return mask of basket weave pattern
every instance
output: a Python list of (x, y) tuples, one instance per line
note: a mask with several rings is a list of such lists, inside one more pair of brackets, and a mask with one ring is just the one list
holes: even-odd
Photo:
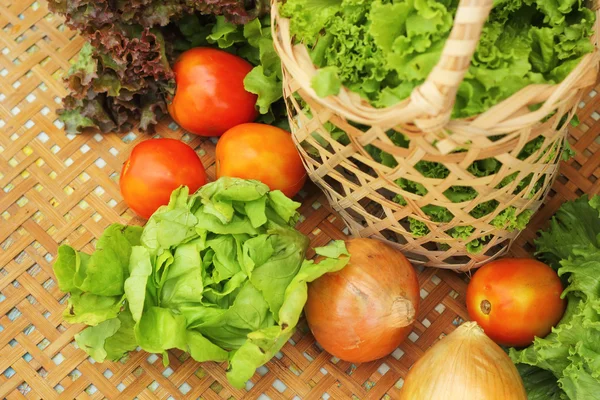
[[(134, 351), (128, 361), (96, 363), (75, 346), (73, 336), (85, 327), (67, 323), (61, 318), (67, 298), (57, 287), (52, 265), (58, 246), (64, 242), (86, 252), (93, 251), (95, 241), (110, 223), (131, 221), (133, 215), (121, 199), (117, 182), (120, 169), (133, 146), (149, 137), (143, 134), (66, 136), (55, 114), (59, 99), (66, 94), (61, 78), (84, 41), (66, 28), (61, 19), (48, 14), (45, 1), (3, 0), (0, 4), (0, 398), (12, 400), (33, 399), (210, 399), (336, 399), (396, 399), (409, 368), (438, 338), (453, 331), (458, 323), (467, 318), (464, 302), (466, 286), (464, 277), (449, 271), (418, 268), (422, 301), (417, 320), (409, 339), (389, 357), (370, 363), (354, 365), (335, 359), (321, 349), (304, 327), (285, 345), (280, 354), (256, 373), (245, 390), (237, 390), (228, 386), (225, 376), (226, 365), (214, 363), (198, 364), (179, 351), (171, 352), (171, 366), (164, 368), (160, 357)], [(600, 84), (581, 101), (578, 113), (582, 124), (571, 130), (570, 143), (578, 155), (568, 163), (564, 163), (546, 202), (511, 249), (514, 255), (527, 256), (536, 231), (566, 199), (571, 200), (584, 193), (599, 193), (600, 187)], [(321, 246), (333, 239), (343, 239), (348, 232), (341, 218), (332, 213), (324, 196), (310, 185), (302, 195), (300, 230), (311, 238), (311, 246)], [(186, 135), (166, 120), (157, 129), (158, 136), (182, 139), (196, 149), (210, 177), (214, 177), (214, 143), (202, 138)]]
[[(325, 193), (331, 205), (342, 217), (355, 236), (386, 239), (408, 255), (413, 262), (444, 268), (468, 270), (505, 253), (520, 231), (514, 227), (500, 226), (493, 220), (504, 211), (529, 215), (540, 207), (555, 177), (567, 128), (587, 87), (595, 83), (600, 57), (598, 50), (586, 56), (571, 74), (559, 85), (533, 85), (525, 88), (483, 114), (467, 120), (450, 120), (455, 94), (468, 67), (483, 25), (491, 8), (491, 0), (462, 0), (457, 12), (454, 27), (438, 63), (424, 84), (414, 90), (409, 98), (394, 106), (384, 109), (373, 108), (344, 87), (339, 95), (320, 99), (311, 87), (311, 80), (316, 71), (305, 46), (291, 44), (289, 20), (280, 17), (275, 6), (273, 12), (275, 45), (284, 67), (284, 91), (294, 138), (310, 177)], [(473, 163), (492, 158), (501, 167), (493, 174), (479, 178), (469, 171)], [(425, 177), (417, 168), (422, 161), (436, 162), (446, 168), (447, 176), (442, 179)], [(453, 202), (443, 194), (450, 187), (472, 187), (477, 197), (458, 203)], [(449, 221), (434, 221), (421, 209), (428, 204), (446, 208), (454, 217)], [(366, 146), (379, 149), (393, 157), (397, 165), (393, 168), (383, 165), (371, 155)], [(477, 205), (490, 201), (499, 203), (494, 211), (482, 217), (472, 214)], [(400, 178), (423, 186), (425, 194), (402, 190), (395, 182)], [(342, 144), (332, 136), (325, 124), (331, 124), (347, 134), (349, 145)], [(469, 226), (472, 231), (467, 240), (454, 239), (449, 233), (454, 229)], [(411, 219), (427, 226), (427, 233), (418, 238), (410, 232)], [(397, 146), (390, 138), (392, 132), (399, 132), (410, 140), (407, 147)], [(469, 254), (467, 244), (474, 240), (482, 240), (485, 244), (478, 254)], [(538, 149), (526, 157), (520, 156), (526, 146), (538, 143)], [(392, 200), (399, 195), (404, 199), (405, 206)], [(527, 107), (544, 102), (536, 112)], [(598, 48), (597, 35), (592, 39)], [(513, 180), (506, 185), (507, 176)]]

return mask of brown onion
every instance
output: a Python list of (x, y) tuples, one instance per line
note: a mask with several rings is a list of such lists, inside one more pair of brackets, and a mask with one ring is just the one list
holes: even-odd
[(346, 245), (350, 255), (350, 262), (345, 268), (338, 272), (326, 274), (308, 286), (308, 300), (305, 307), (305, 313), (310, 328), (316, 339), (327, 352), (343, 360), (356, 363), (372, 361), (390, 354), (403, 342), (410, 332), (416, 315), (420, 298), (418, 280), (413, 267), (402, 253), (377, 240), (363, 238), (348, 240)]

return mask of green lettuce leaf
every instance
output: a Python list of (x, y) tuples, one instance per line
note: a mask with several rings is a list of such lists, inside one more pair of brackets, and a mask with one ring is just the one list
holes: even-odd
[(118, 296), (124, 293), (124, 282), (128, 275), (128, 262), (132, 246), (139, 244), (142, 228), (135, 226), (125, 226), (117, 224), (113, 224), (106, 229), (96, 246), (97, 250), (91, 257), (82, 254), (67, 246), (61, 246), (54, 268), (61, 290), (69, 291), (74, 289), (102, 296)]
[(139, 346), (146, 351), (154, 353), (163, 353), (167, 350), (175, 348), (185, 351), (187, 348), (186, 333), (186, 320), (184, 316), (176, 314), (173, 310), (154, 306), (145, 310), (141, 318), (136, 324), (134, 328), (135, 336)]
[(105, 350), (107, 354), (106, 357), (109, 360), (115, 361), (119, 360), (129, 352), (135, 350), (137, 347), (134, 331), (134, 325), (135, 323), (130, 312), (121, 312), (118, 317), (120, 323), (120, 327), (113, 335), (106, 338), (104, 345)]
[(267, 75), (262, 66), (257, 66), (250, 71), (244, 80), (244, 87), (249, 92), (257, 95), (257, 105), (258, 109), (261, 114), (267, 114), (272, 104), (276, 102), (282, 98), (281, 80), (275, 75)]
[(97, 325), (89, 327), (74, 336), (78, 346), (89, 354), (95, 361), (102, 362), (106, 360), (116, 361), (122, 358), (128, 352), (133, 350), (138, 346), (133, 333), (134, 322), (130, 312), (121, 312), (117, 318), (108, 319)]
[(311, 85), (319, 97), (325, 97), (339, 94), (342, 84), (342, 83), (337, 73), (336, 67), (332, 66), (319, 69), (314, 77), (312, 78)]
[(188, 347), (188, 350), (193, 359), (199, 362), (212, 361), (220, 362), (228, 360), (228, 352), (216, 345), (196, 331), (188, 330), (186, 339)]
[(64, 292), (68, 292), (77, 289), (77, 286), (74, 282), (75, 275), (77, 274), (81, 267), (81, 254), (71, 247), (67, 245), (61, 245), (58, 249), (58, 257), (53, 267), (54, 272), (60, 289)]
[(129, 263), (130, 274), (129, 278), (125, 281), (125, 292), (133, 320), (137, 322), (140, 320), (144, 308), (146, 289), (149, 277), (152, 273), (152, 267), (150, 255), (147, 249), (142, 246), (135, 246), (132, 251)]
[(528, 396), (528, 400), (568, 400), (565, 394), (558, 386), (555, 376), (549, 371), (524, 364), (517, 364), (517, 369), (521, 377)]
[(344, 255), (349, 256), (349, 253), (346, 247), (344, 242), (340, 240), (332, 241), (328, 246), (323, 247), (319, 247), (314, 249), (316, 253), (321, 256), (333, 259), (337, 259)]
[(191, 242), (177, 247), (174, 254), (174, 260), (166, 272), (159, 288), (159, 302), (163, 307), (176, 308), (178, 304), (200, 303), (202, 299), (202, 295), (204, 287), (201, 266), (201, 258), (197, 243)]
[(57, 259), (53, 267), (60, 289), (71, 293), (67, 308), (62, 316), (70, 323), (82, 323), (93, 326), (98, 325), (107, 320), (116, 318), (124, 307), (125, 297), (124, 283), (129, 275), (129, 258), (133, 247), (139, 244), (142, 231), (142, 227), (113, 224), (107, 228), (96, 244), (97, 251), (92, 255), (79, 252), (67, 245), (60, 246)]
[(250, 280), (255, 287), (261, 292), (268, 304), (273, 315), (277, 316), (284, 300), (284, 294), (287, 287), (298, 273), (305, 257), (305, 251), (309, 244), (308, 238), (297, 231), (283, 228), (276, 226), (269, 228), (269, 233), (274, 235), (274, 239), (271, 241), (274, 251), (273, 255), (263, 264), (254, 268), (251, 275)]
[(75, 335), (75, 339), (78, 346), (85, 351), (95, 360), (102, 363), (107, 357), (107, 352), (105, 349), (105, 343), (107, 338), (114, 335), (122, 325), (118, 318), (113, 318), (104, 321), (96, 326), (87, 328), (80, 333)]
[(117, 317), (123, 306), (124, 302), (124, 296), (101, 296), (90, 293), (85, 293), (77, 291), (72, 291), (67, 306), (63, 314), (63, 318), (68, 322), (73, 323), (82, 323), (93, 326), (97, 325), (105, 320)]
[[(270, 360), (283, 346), (292, 335), (300, 317), (303, 307), (307, 299), (307, 284), (317, 279), (326, 273), (340, 271), (349, 261), (349, 256), (338, 258), (327, 258), (316, 264), (312, 260), (304, 261), (298, 273), (286, 288), (283, 303), (278, 313), (279, 326), (269, 327), (250, 333), (247, 340), (237, 351), (233, 352), (230, 361), (230, 368), (227, 373), (228, 380), (236, 387), (241, 387), (257, 368)], [(325, 247), (315, 249), (318, 254), (343, 255), (348, 254), (342, 241), (337, 241)]]
[(587, 248), (590, 244), (596, 247), (600, 248), (600, 207), (598, 204), (597, 196), (589, 200), (587, 196), (583, 196), (577, 200), (565, 203), (556, 213), (551, 220), (550, 227), (547, 231), (541, 232), (540, 238), (535, 241), (537, 248), (537, 254), (550, 263), (557, 269), (560, 265), (560, 261), (569, 258), (574, 248)]

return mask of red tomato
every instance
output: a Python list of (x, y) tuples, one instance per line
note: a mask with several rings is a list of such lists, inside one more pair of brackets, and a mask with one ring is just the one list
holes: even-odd
[(239, 57), (220, 50), (209, 48), (193, 48), (183, 53), (178, 59), (173, 67), (177, 88), (172, 102), (168, 107), (170, 115), (181, 127), (194, 134), (205, 136), (219, 136), (229, 129), (239, 124), (254, 121), (258, 115), (255, 107), (257, 96), (245, 90), (243, 81), (246, 76), (253, 68), (251, 64)]
[(566, 300), (559, 298), (564, 288), (556, 272), (548, 266), (533, 259), (515, 259), (507, 258), (491, 262), (482, 267), (473, 276), (467, 290), (467, 307), (470, 318), (478, 323), (489, 337), (497, 343), (506, 346), (522, 347), (530, 345), (536, 336), (542, 338), (551, 332), (551, 328), (559, 322), (565, 310)]
[(218, 142), (216, 148), (216, 177), (226, 176), (259, 180), (269, 186), (271, 190), (281, 190), (287, 197), (293, 197), (304, 185), (306, 178), (306, 174), (300, 157), (295, 147), (290, 133), (277, 127), (255, 123), (249, 123), (236, 126), (225, 133)]
[(206, 173), (199, 157), (191, 147), (178, 140), (164, 138), (147, 140), (136, 145), (133, 149), (129, 158), (123, 166), (120, 179), (120, 187), (121, 193), (127, 205), (140, 216), (147, 219), (161, 206), (168, 204), (172, 191), (181, 186), (188, 186), (191, 194), (197, 190), (206, 183)]

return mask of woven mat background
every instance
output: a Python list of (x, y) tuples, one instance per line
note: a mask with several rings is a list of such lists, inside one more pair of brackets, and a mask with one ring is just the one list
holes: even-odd
[[(65, 242), (85, 251), (93, 251), (95, 240), (110, 223), (130, 221), (133, 216), (121, 199), (118, 187), (118, 173), (131, 148), (147, 136), (133, 132), (126, 135), (94, 135), (66, 136), (54, 112), (65, 92), (61, 79), (83, 41), (64, 26), (62, 20), (50, 14), (42, 0), (1, 0), (0, 5), (0, 398), (15, 399), (160, 398), (247, 399), (391, 399), (397, 397), (408, 369), (439, 337), (452, 331), (467, 316), (464, 305), (466, 276), (443, 270), (427, 269), (420, 271), (422, 304), (420, 315), (408, 340), (388, 358), (358, 366), (337, 360), (321, 350), (305, 327), (301, 328), (278, 356), (258, 371), (244, 390), (229, 388), (225, 376), (225, 365), (214, 363), (198, 364), (180, 352), (173, 352), (170, 367), (164, 369), (160, 357), (141, 352), (133, 353), (127, 362), (97, 364), (76, 347), (72, 337), (84, 327), (66, 324), (61, 318), (66, 298), (58, 289), (52, 271), (52, 264), (59, 244)], [(561, 167), (561, 174), (546, 205), (533, 219), (528, 231), (522, 234), (513, 249), (514, 255), (527, 256), (536, 231), (565, 199), (573, 199), (584, 193), (599, 193), (600, 187), (600, 99), (598, 85), (581, 104), (579, 127), (571, 130), (570, 141), (578, 156)], [(313, 246), (326, 244), (330, 239), (344, 238), (346, 230), (339, 218), (332, 214), (323, 196), (310, 185), (301, 195), (303, 204), (300, 230), (311, 237)], [(158, 136), (182, 139), (197, 149), (210, 175), (214, 175), (214, 143), (186, 135), (168, 121), (157, 130)]]

